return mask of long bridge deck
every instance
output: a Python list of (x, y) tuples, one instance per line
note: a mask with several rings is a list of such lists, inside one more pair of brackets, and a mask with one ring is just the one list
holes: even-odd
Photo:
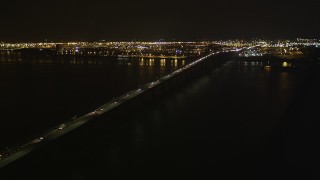
[(213, 56), (217, 55), (224, 52), (232, 52), (239, 51), (242, 49), (233, 49), (235, 50), (223, 51), (219, 51), (211, 53), (205, 56), (200, 58), (189, 64), (175, 71), (152, 82), (147, 83), (123, 95), (108, 102), (96, 109), (80, 117), (75, 118), (71, 121), (67, 122), (56, 127), (39, 137), (17, 148), (8, 150), (8, 153), (4, 154), (0, 154), (0, 168), (4, 167), (9, 164), (15, 161), (31, 152), (44, 144), (56, 139), (96, 118), (97, 117), (107, 113), (127, 102), (144, 94), (155, 88), (160, 86), (164, 83), (177, 76), (178, 76), (194, 67), (200, 63), (208, 59)]

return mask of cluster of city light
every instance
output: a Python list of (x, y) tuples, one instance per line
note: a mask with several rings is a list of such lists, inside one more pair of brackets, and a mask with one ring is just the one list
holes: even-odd
[(60, 55), (90, 55), (107, 56), (130, 57), (139, 57), (162, 58), (183, 58), (191, 56), (197, 56), (202, 54), (206, 51), (208, 47), (207, 43), (201, 42), (98, 42), (94, 43), (80, 44), (75, 43), (59, 44), (56, 45), (57, 53)]
[(304, 46), (316, 46), (320, 47), (320, 40), (316, 39), (305, 39), (297, 38), (299, 39), (291, 40), (265, 40), (261, 39), (245, 40), (232, 40), (218, 41), (214, 41), (211, 43), (225, 46), (240, 47), (249, 47), (253, 46), (270, 47), (285, 47)]
[(57, 43), (0, 43), (0, 49), (10, 50), (19, 49), (38, 48), (53, 48), (55, 47)]
[(52, 42), (48, 43), (43, 42), (39, 43), (0, 43), (0, 50), (1, 54), (12, 55), (10, 54), (20, 53), (19, 50), (24, 49), (32, 49), (47, 50), (43, 53), (49, 53), (55, 55), (80, 56), (112, 56), (122, 58), (128, 57), (143, 58), (184, 58), (198, 56), (208, 53), (214, 50), (220, 50), (227, 51), (235, 48), (241, 48), (256, 47), (253, 49), (248, 49), (239, 53), (239, 56), (245, 57), (258, 56), (263, 56), (267, 54), (278, 55), (294, 56), (299, 57), (302, 53), (299, 49), (310, 46), (320, 47), (320, 41), (316, 39), (306, 39), (284, 40), (265, 40), (261, 39), (243, 40), (234, 39), (236, 40), (189, 42), (130, 42), (109, 42), (105, 41), (89, 42), (77, 42), (55, 43)]
[(61, 44), (67, 47), (92, 48), (104, 47), (123, 48), (134, 48), (140, 49), (147, 48), (153, 48), (165, 46), (179, 45), (184, 46), (184, 45), (189, 46), (196, 46), (202, 49), (202, 48), (212, 44), (228, 46), (239, 47), (261, 46), (264, 47), (283, 47), (300, 46), (298, 45), (305, 46), (320, 46), (320, 41), (316, 39), (303, 39), (299, 38), (294, 40), (265, 40), (261, 39), (243, 40), (228, 40), (212, 41), (190, 42), (139, 42), (135, 41), (129, 42), (110, 42), (106, 41), (88, 42), (68, 42), (64, 43), (58, 42), (53, 42), (47, 43), (49, 42), (31, 43), (8, 43), (0, 42), (0, 49), (8, 49), (31, 48), (55, 48), (57, 44)]
[(253, 49), (249, 49), (242, 51), (244, 52), (240, 52), (239, 55), (241, 57), (254, 57), (259, 56), (263, 56), (267, 53), (262, 52), (260, 49), (252, 48)]
[(193, 56), (198, 56), (205, 53), (207, 50), (209, 43), (205, 42), (113, 42), (100, 41), (96, 42), (83, 42), (49, 43), (43, 43), (45, 42), (37, 43), (0, 43), (0, 51), (4, 52), (6, 50), (9, 55), (12, 52), (18, 52), (23, 49), (30, 49), (49, 50), (48, 53), (59, 55), (66, 55), (89, 56), (108, 56), (129, 57), (133, 57), (166, 58), (183, 58)]

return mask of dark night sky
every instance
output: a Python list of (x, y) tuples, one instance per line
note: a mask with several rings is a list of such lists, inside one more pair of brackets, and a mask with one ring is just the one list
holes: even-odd
[(106, 39), (111, 41), (158, 40), (163, 38), (167, 40), (197, 40), (235, 38), (294, 38), (298, 37), (309, 38), (320, 38), (320, 12), (318, 12), (320, 5), (320, 0), (289, 1), (273, 0), (269, 1), (259, 0), (216, 0), (206, 1), (198, 0), (194, 1), (182, 0), (160, 0), (156, 1), (138, 0), (131, 1), (119, 0), (106, 1), (90, 0), (53, 0), (49, 1), (32, 0), (26, 1), (13, 0), (1, 2), (1, 12), (0, 41), (42, 41), (46, 39), (53, 41), (82, 40), (86, 41)]

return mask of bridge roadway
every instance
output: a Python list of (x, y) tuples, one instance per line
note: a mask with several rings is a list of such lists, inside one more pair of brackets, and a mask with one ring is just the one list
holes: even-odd
[(143, 85), (138, 88), (110, 101), (98, 108), (93, 111), (73, 120), (73, 121), (62, 124), (56, 127), (45, 134), (15, 149), (10, 149), (8, 154), (0, 154), (0, 168), (1, 168), (26, 155), (31, 152), (35, 149), (43, 145), (48, 142), (60, 137), (69, 132), (92, 120), (96, 117), (109, 112), (110, 111), (124, 103), (158, 86), (187, 70), (195, 66), (199, 63), (215, 55), (219, 54), (223, 52), (230, 52), (239, 51), (243, 49), (234, 49), (232, 50), (224, 51), (220, 51), (214, 52), (202, 57), (191, 63), (167, 75), (162, 77), (157, 80)]

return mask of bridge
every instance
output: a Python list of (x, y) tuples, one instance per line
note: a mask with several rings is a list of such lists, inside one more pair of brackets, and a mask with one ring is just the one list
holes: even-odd
[(0, 169), (21, 158), (50, 142), (57, 139), (62, 136), (78, 128), (100, 116), (107, 114), (124, 105), (130, 102), (134, 102), (134, 103), (143, 101), (143, 99), (149, 96), (154, 96), (158, 93), (160, 93), (166, 89), (168, 90), (171, 87), (184, 80), (193, 77), (195, 73), (200, 72), (207, 68), (209, 69), (217, 62), (208, 60), (214, 56), (224, 53), (238, 52), (243, 49), (234, 49), (226, 51), (221, 51), (213, 52), (205, 56), (200, 58), (185, 66), (152, 82), (147, 83), (138, 87), (138, 88), (126, 93), (123, 95), (112, 100), (90, 112), (80, 117), (72, 119), (72, 121), (66, 122), (56, 127), (39, 137), (17, 148), (8, 150), (8, 153), (0, 154)]

